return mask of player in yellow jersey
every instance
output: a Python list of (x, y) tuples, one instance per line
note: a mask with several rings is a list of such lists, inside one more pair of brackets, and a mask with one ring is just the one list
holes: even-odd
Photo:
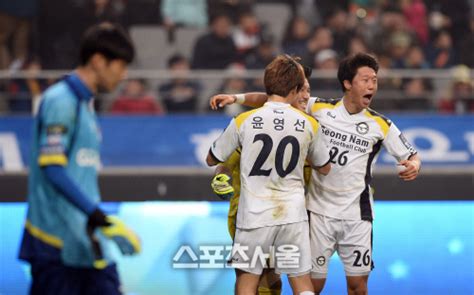
[[(231, 238), (234, 239), (236, 228), (236, 219), (240, 193), (240, 156), (241, 152), (238, 148), (230, 157), (227, 161), (218, 165), (215, 171), (215, 176), (212, 181), (211, 185), (216, 195), (225, 200), (230, 200), (228, 216), (228, 228)], [(272, 294), (270, 295), (281, 294), (282, 283), (280, 277), (271, 268), (264, 271), (260, 281), (258, 291), (258, 295)], [(299, 93), (299, 97), (292, 106), (302, 111), (305, 111), (308, 100), (310, 97), (310, 86), (308, 80), (311, 74), (311, 69), (305, 68), (305, 82), (303, 87)], [(305, 164), (304, 175), (306, 185), (311, 177), (311, 167)]]

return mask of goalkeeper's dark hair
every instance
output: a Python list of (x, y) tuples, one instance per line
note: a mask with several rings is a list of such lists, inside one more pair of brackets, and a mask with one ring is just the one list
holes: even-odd
[(119, 25), (105, 22), (107, 23), (101, 23), (93, 26), (88, 29), (83, 36), (81, 43), (79, 61), (80, 65), (84, 65), (87, 64), (92, 56), (97, 53), (102, 54), (108, 61), (117, 60), (122, 60), (127, 63), (131, 63), (135, 54), (135, 50), (132, 42), (126, 31)]
[(358, 69), (366, 66), (373, 69), (377, 74), (379, 67), (379, 65), (376, 59), (372, 56), (368, 54), (364, 53), (356, 53), (358, 54), (351, 55), (345, 58), (340, 62), (337, 75), (339, 81), (344, 92), (347, 90), (344, 85), (344, 81), (347, 80), (352, 83), (353, 79), (357, 73)]

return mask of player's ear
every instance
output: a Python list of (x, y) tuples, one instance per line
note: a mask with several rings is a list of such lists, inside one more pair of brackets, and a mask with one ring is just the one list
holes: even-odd
[(96, 53), (92, 55), (89, 60), (89, 64), (95, 69), (99, 69), (104, 67), (106, 65), (107, 61), (104, 55), (103, 55), (99, 53)]
[(299, 87), (296, 87), (292, 89), (289, 94), (291, 96), (295, 96), (299, 93), (298, 88)]
[(350, 81), (349, 80), (345, 80), (343, 81), (344, 85), (344, 86), (346, 90), (350, 90), (352, 87), (352, 85)]

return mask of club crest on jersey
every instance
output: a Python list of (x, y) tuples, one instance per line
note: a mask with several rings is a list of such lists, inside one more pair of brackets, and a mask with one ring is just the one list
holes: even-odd
[(356, 130), (359, 134), (363, 135), (368, 133), (369, 129), (369, 128), (368, 124), (364, 122), (359, 122), (361, 123), (356, 124)]
[(326, 262), (326, 260), (324, 256), (319, 256), (317, 259), (317, 263), (319, 266), (323, 266)]

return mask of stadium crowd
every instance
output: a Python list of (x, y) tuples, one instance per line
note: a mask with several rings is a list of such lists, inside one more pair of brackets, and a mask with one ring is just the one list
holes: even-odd
[[(37, 72), (43, 69), (69, 69), (74, 68), (81, 34), (90, 25), (104, 21), (116, 22), (131, 30), (135, 26), (152, 25), (162, 28), (168, 33), (165, 42), (173, 43), (180, 31), (186, 28), (202, 28), (201, 33), (196, 35), (188, 55), (176, 51), (165, 58), (168, 71), (207, 70), (221, 70), (232, 69), (236, 74), (235, 78), (224, 80), (212, 93), (224, 92), (235, 93), (264, 90), (260, 79), (249, 79), (239, 74), (248, 69), (262, 69), (280, 52), (300, 56), (304, 64), (320, 70), (336, 70), (339, 62), (346, 55), (359, 52), (368, 52), (375, 55), (383, 69), (452, 69), (451, 79), (440, 99), (433, 99), (434, 81), (428, 78), (389, 78), (380, 80), (381, 97), (383, 101), (383, 91), (394, 91), (401, 99), (386, 100), (385, 104), (376, 105), (377, 109), (404, 111), (435, 111), (453, 113), (474, 112), (474, 92), (469, 70), (474, 69), (474, 12), (468, 0), (356, 0), (334, 1), (323, 0), (273, 1), (242, 0), (238, 1), (212, 0), (175, 1), (169, 0), (144, 0), (136, 1), (114, 0), (72, 0), (62, 1), (18, 0), (0, 2), (0, 70)], [(184, 79), (162, 80), (155, 84), (140, 80), (130, 80), (112, 100), (97, 100), (99, 112), (151, 114), (160, 114), (184, 112), (190, 113), (198, 111), (199, 100), (207, 100), (204, 81)], [(0, 112), (26, 113), (31, 111), (33, 100), (53, 81), (45, 79), (35, 79), (33, 74), (31, 78), (0, 80)], [(275, 35), (275, 23), (262, 20), (254, 8), (261, 3), (284, 5), (289, 13), (288, 21), (281, 35)], [(311, 88), (315, 96), (338, 91), (337, 80), (333, 79), (311, 79)], [(156, 54), (160, 55), (160, 48), (156, 48)]]

